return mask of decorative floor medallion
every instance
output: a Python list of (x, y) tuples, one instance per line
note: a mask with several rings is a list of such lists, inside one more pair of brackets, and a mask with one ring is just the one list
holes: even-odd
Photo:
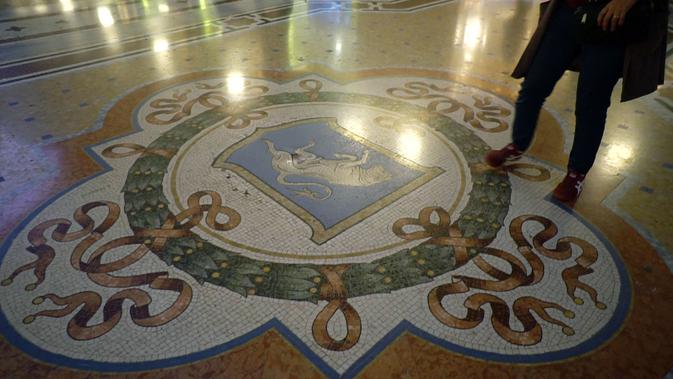
[(367, 216), (374, 213), (431, 180), (443, 171), (438, 168), (425, 168), (390, 151), (375, 145), (339, 126), (337, 119), (310, 119), (270, 128), (258, 129), (254, 134), (223, 152), (212, 165), (217, 168), (229, 169), (247, 180), (260, 190), (287, 208), (311, 227), (313, 231), (312, 240), (319, 245)]
[(144, 100), (130, 94), (109, 111), (129, 113), (138, 131), (90, 149), (110, 169), (54, 199), (27, 219), (2, 246), (0, 301), (2, 333), (14, 344), (38, 359), (69, 366), (107, 371), (141, 370), (187, 363), (229, 350), (274, 327), (329, 376), (353, 376), (401, 333), (410, 332), (453, 351), (481, 359), (514, 363), (535, 363), (562, 360), (595, 350), (615, 335), (627, 317), (632, 292), (621, 257), (597, 229), (545, 197), (563, 172), (540, 162), (526, 160), (497, 170), (482, 164), (483, 152), (508, 140), (511, 104), (481, 89), (453, 81), (417, 77), (410, 71), (408, 75), (378, 76), (342, 83), (314, 75), (281, 83), (269, 77), (223, 78), (207, 72), (184, 76)]

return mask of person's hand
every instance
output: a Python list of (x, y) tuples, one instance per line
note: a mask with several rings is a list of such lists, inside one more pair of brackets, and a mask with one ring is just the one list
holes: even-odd
[(600, 12), (597, 20), (602, 29), (606, 31), (615, 31), (617, 27), (623, 25), (626, 15), (628, 12), (638, 0), (611, 0)]

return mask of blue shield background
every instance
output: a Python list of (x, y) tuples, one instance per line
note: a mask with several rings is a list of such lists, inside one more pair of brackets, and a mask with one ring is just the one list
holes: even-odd
[[(293, 126), (267, 132), (253, 141), (235, 151), (226, 161), (244, 168), (262, 181), (311, 214), (327, 229), (395, 191), (424, 174), (422, 171), (411, 168), (380, 152), (383, 148), (371, 148), (331, 128), (328, 120), (317, 120), (309, 122), (303, 122)], [(326, 200), (318, 200), (299, 195), (294, 192), (303, 188), (303, 186), (289, 186), (278, 183), (276, 179), (280, 174), (271, 167), (272, 156), (263, 140), (272, 140), (277, 150), (283, 150), (291, 153), (295, 150), (308, 144), (313, 140), (317, 144), (308, 151), (327, 159), (337, 159), (334, 154), (348, 154), (361, 157), (365, 150), (369, 150), (369, 157), (363, 168), (381, 165), (392, 175), (392, 179), (369, 186), (351, 186), (335, 185), (321, 179), (293, 174), (285, 179), (289, 182), (316, 182), (332, 187), (333, 195)], [(392, 151), (387, 155), (394, 156)], [(316, 190), (315, 186), (307, 187)]]

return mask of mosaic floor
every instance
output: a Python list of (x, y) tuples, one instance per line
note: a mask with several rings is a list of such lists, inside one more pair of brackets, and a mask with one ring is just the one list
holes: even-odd
[(326, 1), (248, 0), (75, 0), (9, 1), (0, 3), (0, 291), (0, 378), (211, 378), (441, 378), (664, 378), (673, 366), (673, 209), (670, 205), (673, 175), (673, 58), (668, 60), (667, 82), (654, 94), (625, 104), (613, 101), (603, 145), (580, 200), (572, 207), (554, 201), (549, 194), (563, 177), (573, 126), (575, 73), (566, 73), (543, 110), (535, 143), (523, 159), (496, 170), (482, 163), (485, 151), (508, 143), (518, 82), (508, 76), (538, 21), (537, 1), (443, 0)]

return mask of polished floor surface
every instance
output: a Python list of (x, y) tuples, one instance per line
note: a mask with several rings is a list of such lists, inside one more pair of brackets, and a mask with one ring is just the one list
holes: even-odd
[(574, 206), (558, 203), (549, 194), (563, 176), (574, 125), (575, 73), (566, 73), (544, 107), (534, 145), (522, 160), (497, 170), (483, 164), (484, 151), (508, 143), (518, 82), (508, 76), (538, 22), (537, 0), (383, 0), (379, 1), (197, 0), (9, 0), (0, 3), (0, 375), (5, 378), (210, 378), (360, 377), (367, 378), (662, 378), (673, 368), (673, 206), (673, 44), (669, 44), (666, 83), (653, 95), (619, 104), (616, 91), (598, 161), (587, 178), (582, 196)]

